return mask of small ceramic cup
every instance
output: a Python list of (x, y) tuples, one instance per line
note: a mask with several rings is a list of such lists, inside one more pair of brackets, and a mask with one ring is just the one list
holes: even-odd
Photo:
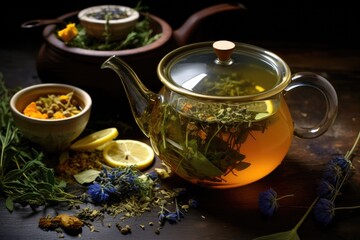
[[(92, 100), (88, 93), (77, 87), (65, 84), (49, 83), (44, 83), (30, 86), (20, 90), (14, 94), (10, 101), (10, 106), (15, 125), (20, 130), (22, 134), (32, 142), (40, 146), (45, 152), (52, 153), (60, 152), (68, 148), (73, 140), (75, 140), (84, 130), (89, 120), (92, 104)], [(28, 104), (39, 99), (39, 97), (47, 97), (48, 94), (63, 95), (70, 93), (68, 92), (73, 92), (72, 98), (76, 100), (81, 111), (73, 116), (59, 119), (42, 119), (26, 116), (23, 112)]]

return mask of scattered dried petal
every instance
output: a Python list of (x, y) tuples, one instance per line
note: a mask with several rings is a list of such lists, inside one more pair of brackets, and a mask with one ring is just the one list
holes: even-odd
[(272, 188), (260, 193), (259, 196), (259, 206), (261, 213), (265, 215), (266, 216), (272, 216), (277, 209), (278, 209), (277, 194)]

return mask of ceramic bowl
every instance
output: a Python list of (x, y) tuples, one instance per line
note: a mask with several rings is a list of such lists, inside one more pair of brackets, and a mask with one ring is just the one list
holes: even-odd
[[(85, 29), (87, 34), (92, 37), (103, 40), (105, 39), (106, 34), (108, 34), (109, 40), (118, 40), (123, 39), (132, 31), (136, 24), (140, 16), (139, 12), (132, 8), (126, 6), (116, 5), (101, 5), (99, 6), (95, 6), (83, 9), (78, 14), (78, 18), (81, 24)], [(109, 16), (109, 19), (106, 17)]]
[[(41, 147), (45, 152), (52, 153), (61, 152), (70, 146), (71, 142), (77, 138), (84, 130), (89, 120), (92, 104), (92, 100), (88, 93), (77, 87), (65, 84), (51, 83), (43, 83), (23, 88), (14, 94), (10, 101), (10, 106), (15, 125), (20, 130), (22, 134), (32, 142)], [(30, 103), (39, 99), (40, 96), (45, 97), (49, 94), (62, 95), (70, 93), (68, 92), (73, 92), (72, 99), (76, 100), (80, 109), (80, 112), (72, 116), (59, 119), (40, 119), (26, 116), (23, 112), (26, 106)]]

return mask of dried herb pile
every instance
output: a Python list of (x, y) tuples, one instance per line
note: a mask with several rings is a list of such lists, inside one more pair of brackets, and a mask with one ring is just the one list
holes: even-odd
[[(108, 32), (105, 31), (108, 29), (108, 21), (105, 26), (105, 30), (104, 35), (105, 40), (101, 40), (93, 38), (87, 35), (85, 28), (79, 23), (69, 23), (74, 24), (76, 29), (72, 28), (73, 30), (68, 29), (70, 32), (76, 30), (73, 38), (64, 40), (68, 46), (81, 48), (85, 49), (107, 51), (116, 51), (126, 49), (131, 49), (145, 46), (155, 41), (161, 37), (161, 33), (154, 33), (151, 27), (149, 18), (145, 13), (139, 20), (136, 24), (134, 29), (127, 36), (124, 40), (118, 41), (112, 41)], [(137, 5), (134, 9), (138, 11), (145, 11), (148, 7), (140, 5), (142, 4), (139, 1)], [(63, 30), (58, 29), (59, 32)]]
[[(83, 170), (73, 176), (81, 186), (77, 187), (61, 178), (53, 168), (48, 168), (44, 162), (49, 156), (40, 151), (24, 138), (15, 126), (11, 115), (9, 103), (12, 96), (17, 90), (10, 90), (6, 88), (3, 78), (0, 72), (0, 141), (1, 145), (0, 160), (0, 195), (6, 198), (6, 207), (11, 213), (15, 208), (15, 204), (25, 207), (29, 206), (34, 210), (42, 206), (57, 206), (61, 203), (67, 203), (69, 210), (74, 209), (78, 212), (73, 216), (66, 215), (66, 219), (78, 219), (88, 226), (91, 232), (97, 231), (91, 222), (97, 220), (104, 221), (105, 214), (119, 218), (116, 226), (122, 234), (131, 233), (131, 226), (122, 224), (121, 221), (157, 209), (158, 213), (154, 222), (158, 224), (154, 231), (159, 234), (161, 229), (166, 222), (175, 223), (185, 216), (185, 212), (191, 207), (196, 207), (196, 201), (185, 196), (185, 189), (168, 189), (161, 182), (162, 178), (167, 178), (169, 172), (162, 168), (152, 172), (142, 173), (133, 166), (121, 168), (111, 168), (105, 167), (101, 170), (95, 169)], [(39, 220), (39, 227), (46, 231), (54, 230), (64, 236), (60, 228), (63, 224), (58, 223), (64, 218), (45, 216)], [(77, 192), (77, 194), (70, 193), (70, 189)], [(145, 224), (140, 224), (140, 228), (145, 228)], [(155, 225), (152, 221), (149, 225)], [(88, 154), (84, 152), (79, 154)]]

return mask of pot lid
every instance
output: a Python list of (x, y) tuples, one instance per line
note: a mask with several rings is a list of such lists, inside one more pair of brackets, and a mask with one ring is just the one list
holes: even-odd
[(161, 61), (158, 66), (158, 75), (163, 84), (172, 90), (181, 94), (185, 94), (191, 96), (222, 100), (227, 99), (247, 99), (251, 100), (268, 98), (282, 91), (287, 85), (290, 80), (290, 70), (286, 63), (278, 56), (264, 49), (252, 45), (227, 41), (217, 41), (215, 42), (205, 42), (192, 44), (181, 47), (167, 54)]

